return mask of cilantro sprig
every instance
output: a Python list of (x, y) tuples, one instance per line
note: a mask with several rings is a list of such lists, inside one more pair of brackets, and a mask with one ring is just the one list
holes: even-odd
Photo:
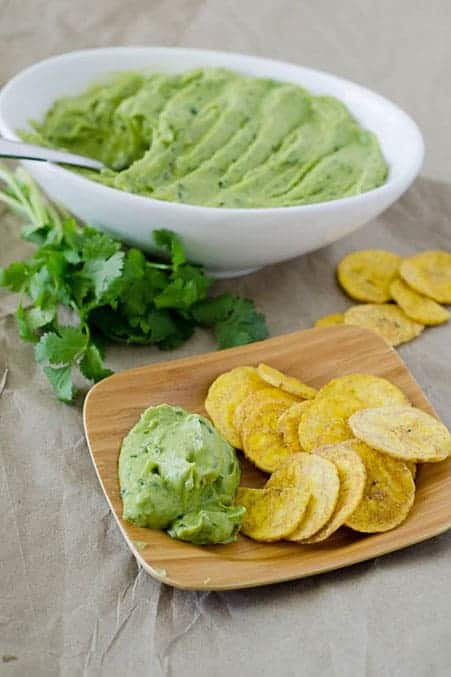
[(206, 274), (204, 269), (187, 261), (182, 244), (174, 233), (166, 230), (153, 231), (155, 245), (167, 253), (167, 259), (151, 258), (135, 247), (130, 248), (87, 225), (81, 226), (71, 217), (46, 199), (28, 174), (20, 168), (14, 173), (0, 165), (0, 199), (25, 220), (22, 238), (35, 244), (37, 249), (29, 259), (12, 263), (0, 271), (0, 286), (19, 294), (16, 318), (19, 334), (23, 340), (35, 344), (35, 356), (59, 399), (71, 403), (76, 395), (74, 376), (77, 369), (88, 381), (97, 382), (113, 373), (104, 364), (104, 345), (106, 340), (140, 345), (153, 344), (162, 349), (174, 349), (191, 336), (197, 325), (213, 329), (220, 349), (240, 345), (265, 338), (268, 334), (264, 316), (256, 311), (253, 301), (227, 294), (215, 297), (208, 296), (213, 281)]

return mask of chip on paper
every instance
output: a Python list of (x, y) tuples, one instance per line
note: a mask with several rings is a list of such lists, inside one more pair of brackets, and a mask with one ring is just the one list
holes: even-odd
[(411, 340), (419, 335), (424, 330), (424, 325), (410, 319), (401, 308), (393, 304), (365, 304), (352, 307), (345, 312), (345, 324), (364, 328), (372, 330), (382, 337), (392, 346), (396, 346)]
[(308, 399), (313, 399), (316, 395), (316, 389), (305, 384), (295, 377), (289, 376), (278, 370), (266, 364), (262, 363), (258, 365), (257, 370), (260, 377), (265, 381), (271, 385), (295, 396), (299, 398)]
[(344, 313), (336, 313), (334, 314), (330, 314), (316, 320), (314, 324), (315, 328), (324, 328), (332, 326), (340, 325), (344, 323)]
[(297, 487), (279, 488), (267, 488), (259, 489), (239, 487), (236, 496), (236, 504), (244, 506), (246, 510), (241, 527), (241, 532), (247, 536), (257, 541), (268, 542), (284, 539), (291, 534), (303, 518), (310, 496), (308, 491)]
[(277, 431), (282, 435), (285, 445), (293, 452), (300, 452), (302, 449), (299, 440), (298, 430), (302, 417), (311, 404), (312, 400), (304, 400), (304, 401), (293, 404), (281, 414), (277, 423)]
[(444, 251), (438, 250), (436, 251), (427, 251), (404, 259), (400, 267), (400, 274), (407, 284), (419, 293), (423, 294), (440, 303), (451, 304), (451, 253)]
[(366, 472), (366, 482), (363, 497), (354, 512), (346, 520), (346, 525), (354, 530), (367, 533), (384, 532), (394, 528), (405, 520), (414, 502), (415, 494), (415, 484), (411, 472), (405, 463), (373, 449), (359, 439), (345, 443), (359, 454), (365, 466)]
[(319, 448), (314, 451), (314, 455), (318, 455), (334, 463), (337, 469), (340, 482), (340, 488), (336, 505), (330, 518), (324, 527), (311, 537), (302, 541), (304, 543), (317, 543), (325, 540), (341, 527), (355, 510), (362, 499), (366, 484), (366, 471), (364, 463), (352, 445), (352, 440), (341, 444)]
[(294, 452), (285, 445), (282, 435), (277, 430), (277, 423), (280, 416), (288, 406), (279, 400), (263, 404), (257, 409), (253, 410), (252, 415), (245, 418), (241, 430), (243, 452), (247, 458), (263, 471), (272, 472), (289, 456)]
[(344, 419), (338, 417), (332, 419), (320, 435), (316, 442), (316, 446), (320, 447), (338, 444), (352, 438), (353, 436), (352, 430)]
[(302, 418), (299, 428), (299, 437), (302, 448), (306, 451), (310, 451), (318, 445), (318, 440), (331, 422), (338, 418), (346, 421), (352, 414), (360, 409), (390, 405), (401, 405), (408, 404), (405, 396), (400, 389), (385, 379), (371, 375), (355, 373), (333, 379), (320, 389), (317, 396)]
[(291, 395), (271, 386), (265, 384), (263, 388), (251, 393), (240, 402), (235, 409), (233, 417), (233, 424), (237, 433), (240, 437), (240, 445), (241, 443), (241, 432), (244, 422), (247, 418), (252, 416), (254, 411), (264, 404), (274, 402), (279, 402), (285, 404), (285, 408), (290, 407), (293, 403), (298, 402), (298, 399)]
[(233, 422), (235, 409), (248, 394), (264, 387), (265, 383), (259, 377), (255, 367), (245, 366), (235, 368), (218, 376), (210, 386), (205, 403), (205, 408), (218, 431), (235, 447), (239, 447), (240, 439)]
[(391, 299), (390, 290), (390, 284), (398, 274), (401, 258), (396, 254), (382, 250), (361, 250), (349, 254), (342, 259), (338, 265), (337, 270), (338, 281), (347, 294), (352, 298), (361, 302), (374, 303), (383, 303)]
[(402, 279), (398, 278), (393, 281), (390, 287), (392, 297), (398, 305), (410, 319), (424, 325), (437, 325), (448, 321), (450, 316), (449, 311), (435, 301), (415, 291)]
[(302, 482), (306, 482), (311, 495), (305, 514), (299, 525), (288, 538), (288, 540), (297, 541), (307, 538), (318, 532), (329, 520), (336, 506), (340, 487), (340, 483), (337, 469), (333, 463), (322, 457), (307, 453), (298, 453), (291, 458), (281, 468), (275, 471), (267, 482), (266, 487), (278, 487), (283, 486), (284, 476), (284, 466), (296, 464), (300, 467)]
[(432, 416), (417, 408), (408, 406), (374, 408), (361, 410), (350, 417), (349, 424), (357, 438), (362, 440), (375, 449), (397, 459), (418, 462), (439, 462), (451, 455), (451, 436), (445, 425)]

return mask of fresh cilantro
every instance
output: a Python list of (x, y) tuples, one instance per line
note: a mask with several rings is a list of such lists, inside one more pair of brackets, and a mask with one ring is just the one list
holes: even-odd
[(25, 310), (20, 302), (16, 311), (16, 321), (19, 331), (20, 336), (24, 341), (35, 342), (39, 342), (39, 336), (36, 332), (37, 330), (50, 324), (53, 320), (55, 316), (56, 310), (55, 306), (46, 308), (42, 308), (37, 306)]
[(62, 326), (58, 328), (58, 332), (49, 332), (42, 335), (39, 342), (36, 346), (35, 351), (36, 360), (40, 363), (47, 362), (54, 365), (67, 365), (77, 361), (86, 352), (88, 341), (88, 337), (80, 327)]
[(91, 343), (86, 350), (84, 356), (81, 360), (79, 365), (81, 373), (89, 380), (97, 382), (105, 378), (113, 373), (112, 371), (104, 367), (103, 362), (103, 358), (100, 349), (95, 344)]
[[(177, 348), (190, 337), (197, 326), (211, 327), (221, 348), (229, 347), (261, 339), (267, 335), (265, 319), (255, 308), (252, 301), (227, 294), (207, 298), (212, 282), (202, 267), (188, 262), (182, 244), (175, 234), (167, 230), (158, 230), (153, 233), (154, 243), (169, 256), (165, 261), (148, 257), (141, 250), (126, 247), (106, 234), (88, 226), (83, 227), (48, 202), (28, 175), (21, 168), (14, 174), (0, 166), (0, 179), (5, 185), (0, 200), (22, 215), (26, 223), (21, 236), (37, 246), (35, 253), (25, 261), (15, 262), (0, 271), (0, 286), (20, 294), (15, 320), (22, 340), (35, 343), (35, 355), (60, 400), (70, 402), (76, 396), (72, 378), (78, 370), (87, 380), (97, 382), (113, 373), (104, 366), (101, 344), (105, 340), (132, 344), (155, 345), (164, 350)], [(70, 324), (61, 324), (58, 318), (62, 309), (71, 316)]]
[(27, 280), (29, 273), (29, 268), (26, 262), (14, 262), (4, 269), (0, 269), (0, 286), (8, 288), (14, 292), (19, 292)]
[(72, 401), (75, 394), (75, 390), (72, 379), (72, 371), (70, 366), (56, 368), (52, 367), (44, 367), (43, 370), (53, 388), (58, 398), (62, 401), (68, 403)]
[(264, 315), (256, 311), (253, 301), (228, 294), (206, 300), (198, 304), (193, 308), (192, 313), (198, 323), (213, 329), (220, 348), (227, 348), (261, 340), (267, 337), (268, 332)]
[(171, 231), (164, 229), (161, 229), (154, 231), (153, 236), (155, 244), (165, 250), (170, 254), (173, 268), (176, 270), (187, 261), (182, 244), (176, 234)]

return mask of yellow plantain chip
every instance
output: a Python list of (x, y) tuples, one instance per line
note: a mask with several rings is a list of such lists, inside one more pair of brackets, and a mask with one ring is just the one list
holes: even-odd
[(305, 401), (295, 403), (283, 412), (279, 418), (277, 424), (277, 431), (282, 435), (285, 445), (293, 452), (300, 452), (302, 449), (299, 440), (298, 428), (303, 415), (310, 406), (313, 400), (303, 400)]
[(401, 259), (398, 255), (382, 250), (364, 250), (351, 253), (342, 259), (337, 268), (338, 281), (347, 294), (352, 298), (359, 301), (371, 303), (383, 303), (391, 299), (390, 290), (390, 285), (398, 272)]
[(286, 446), (282, 436), (277, 430), (277, 424), (280, 416), (287, 407), (285, 403), (278, 401), (261, 404), (252, 414), (246, 418), (241, 429), (243, 451), (246, 457), (262, 470), (268, 472), (272, 472), (289, 456), (294, 452)]
[(270, 403), (277, 401), (285, 404), (285, 408), (289, 407), (293, 404), (299, 401), (295, 397), (278, 389), (265, 384), (265, 386), (257, 391), (251, 393), (241, 401), (241, 403), (236, 407), (233, 418), (233, 422), (235, 429), (240, 437), (241, 444), (241, 430), (245, 421), (248, 417), (252, 417), (253, 413), (263, 404)]
[(236, 498), (236, 504), (244, 506), (246, 510), (241, 527), (242, 533), (255, 540), (265, 542), (276, 541), (287, 537), (297, 526), (303, 518), (310, 496), (308, 491), (297, 487), (279, 488), (267, 488), (259, 489), (239, 487)]
[[(278, 467), (271, 475), (265, 484), (265, 488), (283, 488), (296, 487), (304, 489), (307, 488), (308, 480), (304, 473), (302, 464), (298, 462), (298, 458), (301, 454), (297, 453), (292, 455), (282, 463)], [(311, 454), (304, 454), (309, 456)]]
[(306, 453), (298, 453), (291, 458), (272, 474), (265, 487), (282, 487), (286, 478), (285, 465), (299, 465), (302, 487), (307, 481), (307, 487), (311, 494), (305, 514), (299, 525), (287, 539), (293, 541), (299, 541), (310, 537), (317, 533), (329, 520), (336, 506), (340, 487), (340, 483), (337, 469), (333, 463), (322, 457)]
[(411, 473), (413, 479), (415, 480), (417, 472), (417, 464), (414, 462), (408, 461), (404, 461), (408, 468)]
[(451, 252), (439, 251), (427, 251), (404, 259), (400, 267), (400, 274), (407, 284), (418, 292), (425, 295), (438, 302), (447, 304), (451, 303)]
[(359, 440), (353, 440), (345, 443), (357, 452), (365, 465), (366, 473), (366, 483), (363, 498), (353, 513), (346, 520), (346, 525), (357, 531), (368, 533), (383, 532), (394, 528), (405, 520), (414, 502), (415, 494), (415, 484), (410, 470), (404, 462), (390, 457), (375, 450)]
[(300, 444), (305, 451), (310, 451), (318, 445), (318, 440), (327, 427), (338, 418), (346, 421), (352, 414), (360, 409), (390, 405), (394, 406), (408, 404), (404, 394), (394, 385), (384, 378), (363, 374), (350, 374), (332, 380), (321, 389), (312, 404), (306, 411), (301, 420), (299, 431)]
[(266, 364), (262, 363), (257, 366), (258, 376), (271, 385), (297, 397), (305, 399), (313, 399), (316, 395), (316, 389), (303, 383), (297, 378), (289, 376), (278, 370)]
[(387, 341), (390, 345), (395, 346), (411, 340), (419, 335), (424, 329), (423, 325), (408, 318), (401, 308), (393, 304), (366, 304), (352, 307), (345, 312), (345, 324), (356, 326), (372, 330), (378, 334)]
[(331, 445), (335, 445), (345, 441), (353, 437), (352, 431), (346, 421), (342, 418), (337, 417), (332, 419), (320, 435), (316, 442), (316, 447), (321, 447)]
[(233, 446), (238, 447), (240, 443), (240, 439), (233, 422), (234, 413), (236, 408), (248, 394), (266, 386), (259, 377), (257, 371), (254, 367), (245, 366), (235, 368), (220, 375), (210, 386), (205, 403), (205, 407), (216, 428)]
[(336, 313), (334, 314), (330, 314), (323, 317), (315, 321), (314, 326), (318, 328), (323, 328), (333, 326), (340, 325), (344, 323), (344, 313)]
[(407, 461), (422, 462), (436, 462), (441, 461), (451, 455), (451, 436), (445, 425), (430, 415), (414, 407), (406, 406), (386, 407), (361, 410), (350, 417), (349, 422), (355, 436), (374, 448), (395, 458)]
[(325, 540), (341, 527), (355, 510), (362, 499), (366, 483), (366, 472), (364, 463), (356, 451), (351, 447), (349, 442), (315, 449), (314, 453), (334, 463), (337, 469), (340, 482), (340, 488), (336, 505), (331, 517), (324, 527), (311, 537), (302, 543), (317, 543)]
[(450, 316), (448, 310), (433, 300), (417, 292), (408, 286), (404, 280), (400, 279), (396, 279), (392, 283), (390, 287), (392, 297), (399, 306), (409, 318), (419, 323), (426, 325), (437, 325), (448, 321)]

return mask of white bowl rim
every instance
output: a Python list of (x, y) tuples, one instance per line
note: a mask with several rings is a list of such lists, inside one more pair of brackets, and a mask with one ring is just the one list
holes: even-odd
[(83, 49), (66, 52), (43, 59), (22, 70), (7, 82), (0, 92), (0, 132), (13, 141), (21, 139), (3, 118), (2, 106), (10, 90), (22, 80), (44, 65), (56, 61), (69, 60), (77, 56), (146, 50), (180, 56), (195, 54), (201, 57), (216, 55), (246, 59), (282, 67), (299, 69), (312, 76), (317, 75), (335, 79), (338, 82), (355, 89), (388, 107), (399, 116), (403, 117), (416, 141), (416, 152), (413, 162), (395, 179), (388, 177), (385, 183), (379, 187), (353, 196), (310, 204), (276, 207), (240, 208), (212, 207), (160, 200), (111, 187), (91, 180), (55, 164), (45, 163), (47, 170), (68, 177), (81, 188), (96, 189), (102, 195), (116, 199), (121, 196), (142, 205), (156, 204), (161, 208), (187, 212), (193, 215), (200, 212), (205, 213), (230, 215), (259, 214), (263, 213), (277, 217), (288, 211), (305, 215), (334, 211), (351, 205), (355, 207), (372, 197), (377, 199), (398, 188), (403, 192), (410, 184), (420, 171), (424, 157), (424, 140), (416, 123), (402, 108), (388, 99), (364, 86), (326, 71), (311, 68), (288, 62), (241, 53), (185, 47), (174, 47), (138, 45), (134, 46), (119, 46)]

